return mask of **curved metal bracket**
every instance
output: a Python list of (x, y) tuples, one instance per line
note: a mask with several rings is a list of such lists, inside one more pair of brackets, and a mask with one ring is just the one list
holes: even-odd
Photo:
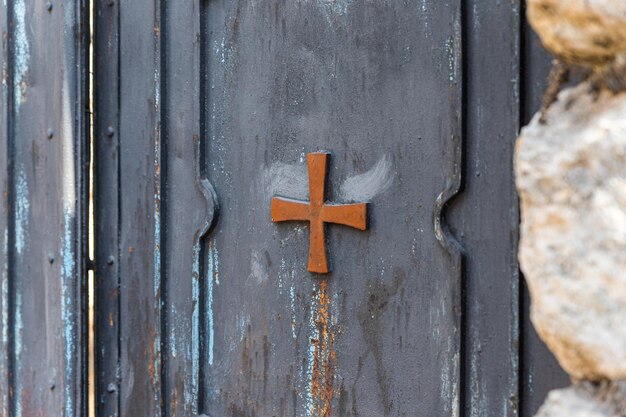
[(207, 212), (203, 226), (198, 230), (197, 239), (201, 241), (212, 229), (216, 223), (219, 211), (219, 205), (216, 192), (213, 186), (208, 179), (202, 177), (200, 168), (203, 161), (201, 161), (200, 140), (198, 136), (194, 136), (194, 157), (196, 169), (195, 177), (196, 179), (196, 185), (205, 200)]

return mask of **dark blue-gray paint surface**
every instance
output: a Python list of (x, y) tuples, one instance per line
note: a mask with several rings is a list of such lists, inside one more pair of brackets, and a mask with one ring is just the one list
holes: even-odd
[[(513, 142), (524, 117), (535, 108), (547, 58), (528, 38), (519, 2), (355, 2), (345, 1), (168, 2), (101, 4), (97, 13), (97, 99), (99, 238), (100, 325), (99, 396), (102, 413), (125, 415), (321, 415), (328, 402), (336, 415), (407, 415), (530, 416), (558, 375), (542, 375), (538, 364), (552, 361), (530, 334), (516, 258), (518, 213), (512, 175)], [(306, 273), (308, 230), (306, 224), (271, 224), (268, 201), (275, 192), (288, 197), (306, 197), (305, 153), (323, 149), (332, 152), (328, 198), (341, 203), (344, 196), (368, 196), (372, 210), (370, 231), (362, 232), (335, 226), (328, 227), (330, 261), (333, 269), (323, 290), (322, 278)], [(367, 174), (376, 193), (341, 188), (360, 183), (353, 177)]]
[(0, 5), (0, 30), (2, 34), (2, 90), (0, 106), (0, 183), (3, 201), (0, 207), (0, 282), (1, 294), (0, 415), (14, 417), (41, 416), (83, 416), (86, 409), (86, 246), (86, 220), (88, 143), (87, 70), (87, 24), (86, 1), (53, 2), (51, 8), (41, 1), (7, 0)]
[[(95, 3), (96, 291), (96, 407), (100, 416), (295, 416), (332, 414), (343, 416), (532, 416), (548, 389), (566, 380), (530, 327), (525, 293), (516, 262), (518, 213), (512, 174), (513, 143), (518, 130), (537, 107), (549, 61), (524, 24), (519, 2), (361, 1), (200, 1), (162, 0), (150, 2), (104, 1)], [(1, 181), (5, 195), (0, 214), (2, 304), (1, 415), (83, 416), (85, 385), (84, 339), (86, 114), (85, 10), (80, 2), (44, 4), (9, 0), (0, 9), (3, 46)], [(307, 273), (308, 225), (296, 223), (272, 224), (268, 204), (272, 195), (306, 198), (305, 153), (324, 149), (332, 153), (327, 196), (336, 203), (365, 199), (371, 202), (370, 230), (363, 232), (337, 226), (328, 227), (329, 257), (333, 271), (325, 278)]]

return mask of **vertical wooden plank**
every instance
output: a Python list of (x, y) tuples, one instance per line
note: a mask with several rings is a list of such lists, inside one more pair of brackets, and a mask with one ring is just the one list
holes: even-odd
[(119, 416), (120, 386), (120, 315), (119, 232), (120, 228), (119, 217), (120, 156), (119, 113), (119, 16), (120, 1), (108, 0), (95, 2), (94, 30), (95, 112), (94, 118), (95, 152), (94, 160), (95, 170), (95, 245), (95, 373), (96, 415), (110, 417)]
[(10, 44), (10, 12), (11, 1), (0, 4), (1, 79), (0, 92), (0, 187), (2, 202), (0, 206), (0, 237), (1, 241), (0, 252), (0, 415), (9, 417), (10, 391), (10, 354), (9, 335), (10, 331), (9, 310), (9, 261), (11, 252), (8, 244), (10, 229), (10, 223), (9, 216), (11, 212), (10, 193), (10, 178), (9, 173), (11, 169), (10, 163), (9, 124), (10, 83), (12, 78), (12, 72)]
[[(568, 376), (561, 368), (553, 355), (539, 338), (530, 320), (530, 298), (524, 281), (522, 278), (521, 304), (522, 352), (521, 373), (522, 377), (521, 394), (522, 406), (521, 417), (533, 417), (543, 403), (549, 391), (553, 389), (567, 386), (570, 382)], [(540, 108), (543, 94), (547, 86), (548, 76), (551, 66), (552, 58), (542, 46), (539, 39), (524, 18), (522, 27), (523, 56), (521, 73), (523, 84), (522, 109), (522, 124), (526, 125)]]
[(5, 86), (8, 92), (5, 118), (2, 124), (4, 144), (9, 161), (6, 188), (8, 219), (6, 236), (7, 272), (3, 296), (3, 335), (8, 347), (9, 402), (5, 405), (8, 416), (80, 416), (85, 412), (85, 351), (82, 347), (86, 323), (82, 320), (85, 297), (85, 239), (84, 210), (86, 201), (85, 184), (85, 170), (87, 158), (86, 71), (86, 49), (88, 32), (84, 29), (88, 12), (83, 1), (53, 2), (49, 3), (15, 0), (3, 3), (9, 20)]
[(162, 65), (162, 12), (164, 0), (156, 0), (148, 2), (120, 2), (120, 15), (119, 72), (120, 76), (119, 119), (119, 195), (124, 199), (120, 202), (119, 225), (120, 322), (120, 416), (163, 416), (162, 359), (163, 316), (162, 311), (165, 300), (165, 288), (162, 281), (166, 247), (166, 235), (163, 230), (162, 214), (166, 208), (165, 184), (167, 143), (162, 133), (161, 114), (164, 97)]
[[(466, 250), (453, 227), (453, 215), (451, 211), (459, 199), (462, 199), (465, 191), (465, 175), (464, 170), (467, 142), (465, 125), (466, 85), (466, 31), (467, 11), (466, 6), (462, 0), (450, 4), (451, 22), (451, 31), (445, 45), (445, 49), (448, 56), (448, 89), (447, 94), (449, 106), (448, 122), (449, 126), (447, 134), (441, 134), (440, 156), (442, 163), (442, 183), (446, 185), (435, 200), (434, 223), (434, 235), (449, 255), (450, 269), (445, 280), (441, 280), (442, 293), (449, 296), (448, 317), (440, 323), (433, 323), (433, 328), (446, 327), (449, 346), (441, 350), (443, 355), (451, 355), (452, 359), (440, 370), (442, 381), (450, 381), (441, 388), (449, 391), (447, 400), (451, 404), (444, 405), (442, 410), (444, 414), (459, 417), (466, 417), (469, 396), (466, 383), (468, 350), (467, 345), (467, 321), (468, 309), (466, 293), (467, 289), (466, 274)], [(437, 331), (430, 330), (434, 335)]]
[[(462, 254), (441, 213), (460, 188), (462, 145), (461, 2), (386, 2), (213, 2), (209, 7), (209, 109), (208, 168), (220, 199), (220, 217), (210, 238), (209, 265), (206, 276), (210, 341), (204, 374), (209, 415), (327, 415), (329, 408), (338, 415), (441, 415), (462, 415)], [(306, 152), (324, 149), (332, 152), (328, 195), (339, 197), (341, 180), (389, 163), (393, 183), (382, 197), (372, 197), (372, 228), (365, 233), (329, 226), (333, 272), (327, 276), (315, 276), (306, 271), (309, 225), (276, 225), (269, 223), (269, 199), (273, 194), (306, 199), (306, 168), (300, 170)], [(293, 188), (274, 185), (305, 183), (304, 193), (296, 196)]]
[[(103, 413), (126, 415), (185, 415), (210, 412), (252, 410), (310, 412), (306, 374), (280, 362), (281, 357), (305, 355), (313, 329), (315, 300), (308, 300), (322, 288), (305, 275), (295, 278), (297, 259), (290, 251), (271, 267), (277, 248), (265, 253), (268, 269), (280, 283), (290, 278), (294, 290), (291, 321), (301, 327), (290, 348), (291, 329), (272, 327), (275, 317), (264, 306), (281, 304), (282, 289), (263, 282), (258, 291), (245, 287), (254, 259), (251, 242), (236, 240), (240, 234), (267, 228), (262, 198), (245, 207), (246, 191), (260, 170), (255, 164), (280, 164), (308, 146), (336, 147), (343, 163), (352, 159), (354, 169), (364, 169), (358, 142), (349, 136), (366, 124), (352, 102), (367, 106), (378, 101), (367, 90), (387, 93), (376, 84), (394, 70), (404, 77), (403, 64), (419, 55), (397, 55), (392, 42), (384, 59), (398, 59), (397, 69), (386, 68), (360, 19), (388, 19), (375, 30), (385, 33), (408, 13), (419, 15), (418, 8), (388, 1), (376, 13), (362, 5), (287, 5), (280, 3), (247, 5), (197, 1), (183, 4), (175, 1), (142, 4), (105, 2), (98, 5), (98, 123), (98, 262), (99, 394)], [(436, 269), (436, 295), (441, 298), (441, 314), (433, 322), (416, 324), (420, 335), (445, 329), (445, 335), (429, 347), (447, 361), (430, 376), (441, 379), (441, 389), (418, 386), (428, 410), (453, 415), (519, 415), (519, 286), (516, 253), (518, 219), (512, 173), (512, 150), (520, 119), (520, 5), (517, 1), (492, 4), (456, 2), (452, 5), (428, 4), (419, 16), (429, 43), (417, 51), (437, 50), (434, 59), (424, 51), (424, 74), (437, 80), (408, 79), (434, 88), (423, 100), (432, 100), (445, 89), (447, 105), (438, 129), (428, 130), (428, 150), (443, 162), (430, 175), (426, 194), (446, 188), (437, 200), (435, 232), (448, 251), (447, 264)], [(215, 295), (223, 341), (240, 339), (241, 367), (251, 379), (259, 376), (244, 356), (252, 353), (284, 366), (251, 390), (221, 392), (217, 374), (239, 387), (238, 370), (213, 370), (213, 311), (205, 311)], [(347, 350), (339, 350), (345, 383), (353, 383), (353, 392), (342, 391), (333, 405), (343, 411), (350, 400), (353, 407), (380, 406), (376, 388), (366, 387), (377, 395), (368, 396), (355, 389), (359, 381), (380, 379), (384, 412), (410, 403), (390, 400), (388, 383), (371, 364), (366, 378)], [(230, 207), (238, 211), (221, 233), (233, 235), (205, 242), (203, 238), (215, 211), (210, 186), (202, 186), (197, 148), (206, 146), (214, 153), (199, 159), (207, 162)], [(339, 305), (352, 307), (343, 320), (357, 319), (336, 346), (367, 345), (371, 340), (356, 333), (369, 322), (354, 307), (361, 299), (349, 298), (366, 284), (360, 281), (342, 290), (345, 281), (359, 278), (344, 272), (344, 276), (329, 283), (329, 295)], [(218, 281), (216, 242), (224, 240), (222, 260), (234, 281), (223, 284), (218, 295), (207, 289)], [(414, 155), (389, 149), (363, 131), (370, 148), (402, 158)], [(370, 127), (381, 137), (399, 125), (382, 119)], [(386, 361), (391, 368), (401, 361), (427, 361), (429, 352)], [(464, 142), (467, 146), (465, 190), (460, 196)], [(242, 315), (236, 324), (227, 313), (234, 300)], [(454, 236), (459, 236), (467, 251), (467, 269), (464, 281), (462, 251)], [(221, 360), (240, 361), (223, 342)], [(231, 179), (251, 167), (248, 176), (235, 188)], [(347, 90), (357, 77), (363, 77), (361, 89)], [(372, 107), (369, 121), (387, 110)], [(281, 391), (282, 398), (267, 400), (272, 390)], [(430, 290), (422, 278), (417, 295)], [(368, 60), (357, 70), (350, 67), (366, 56)], [(317, 122), (310, 121), (308, 111), (319, 112)], [(399, 103), (399, 99), (387, 97), (389, 107)], [(245, 219), (252, 220), (249, 230), (240, 225)], [(389, 120), (402, 115), (402, 109), (397, 108)], [(435, 250), (420, 240), (421, 250)], [(334, 44), (346, 47), (332, 55)], [(405, 28), (403, 34), (422, 39)], [(339, 167), (333, 175), (350, 173)], [(390, 289), (381, 286), (375, 297)], [(383, 285), (375, 278), (368, 286)], [(340, 112), (346, 119), (332, 118)]]
[(162, 141), (167, 143), (167, 210), (161, 210), (161, 217), (167, 232), (168, 250), (163, 254), (165, 279), (162, 285), (166, 292), (163, 365), (166, 377), (164, 381), (164, 406), (170, 416), (184, 416), (197, 415), (203, 412), (200, 369), (206, 364), (201, 363), (201, 323), (205, 313), (201, 300), (204, 276), (201, 266), (205, 245), (203, 237), (213, 219), (214, 207), (210, 186), (200, 179), (201, 167), (201, 148), (207, 140), (201, 126), (201, 110), (205, 104), (205, 91), (201, 79), (205, 65), (201, 60), (201, 49), (205, 43), (206, 34), (201, 28), (201, 17), (205, 12), (206, 2), (198, 1), (174, 0), (167, 2), (163, 11), (166, 23), (162, 29), (164, 66), (163, 79), (168, 93), (163, 95), (162, 110)]
[(465, 121), (466, 155), (464, 192), (456, 202), (452, 215), (455, 234), (459, 236), (466, 251), (466, 334), (464, 339), (466, 355), (464, 362), (466, 373), (464, 381), (467, 399), (465, 411), (467, 416), (518, 416), (518, 339), (519, 335), (518, 314), (518, 269), (516, 257), (518, 220), (516, 194), (513, 175), (513, 151), (519, 125), (519, 36), (520, 6), (518, 0), (493, 2), (471, 1), (464, 3), (466, 13), (465, 26)]

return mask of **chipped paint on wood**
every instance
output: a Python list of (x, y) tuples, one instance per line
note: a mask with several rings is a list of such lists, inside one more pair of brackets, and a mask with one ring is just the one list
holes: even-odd
[[(492, 87), (476, 89), (461, 78), (461, 12), (473, 14), (474, 6), (426, 0), (411, 2), (316, 0), (293, 2), (193, 2), (193, 7), (181, 8), (170, 0), (140, 6), (122, 1), (122, 19), (111, 19), (122, 25), (119, 62), (122, 97), (107, 104), (107, 111), (121, 115), (120, 152), (132, 154), (122, 157), (120, 207), (125, 221), (115, 229), (124, 239), (144, 242), (160, 239), (170, 242), (158, 261), (137, 247), (135, 264), (123, 270), (125, 321), (136, 325), (145, 313), (152, 327), (152, 312), (137, 311), (132, 302), (153, 296), (153, 274), (140, 280), (141, 268), (165, 270), (161, 284), (168, 337), (162, 366), (167, 380), (159, 381), (169, 397), (159, 399), (170, 415), (188, 415), (188, 386), (202, 385), (197, 412), (206, 415), (381, 415), (410, 414), (419, 406), (434, 415), (457, 415), (472, 407), (493, 407), (493, 403), (477, 404), (461, 388), (466, 380), (457, 367), (467, 360), (458, 353), (472, 341), (458, 330), (459, 289), (467, 284), (475, 298), (489, 285), (497, 286), (505, 261), (479, 262), (488, 272), (469, 284), (462, 280), (453, 226), (464, 229), (463, 239), (470, 239), (485, 216), (476, 202), (476, 189), (486, 198), (497, 190), (505, 203), (489, 208), (499, 213), (491, 221), (514, 235), (501, 220), (511, 208), (504, 171), (491, 172), (488, 183), (475, 181), (454, 205), (448, 204), (458, 192), (462, 158), (459, 147), (463, 110), (458, 100), (463, 91), (483, 96), (483, 112), (467, 125), (473, 145), (485, 150), (476, 163), (511, 141), (494, 138), (512, 125), (509, 120), (482, 130), (482, 117), (515, 108), (515, 102), (497, 99)], [(329, 148), (340, 160), (332, 173), (353, 183), (329, 186), (330, 198), (349, 199), (368, 186), (373, 189), (373, 229), (356, 242), (352, 231), (331, 227), (332, 239), (345, 243), (337, 248), (341, 262), (325, 291), (331, 301), (326, 322), (319, 281), (297, 267), (306, 255), (308, 227), (270, 227), (266, 209), (272, 194), (308, 199), (304, 152)], [(184, 144), (190, 141), (189, 129), (203, 137), (206, 175), (219, 191), (223, 211), (200, 255), (186, 253), (197, 226), (192, 217), (204, 215), (206, 207), (195, 194)], [(511, 36), (502, 32), (495, 43), (501, 48), (484, 52), (499, 63), (496, 72), (473, 67), (471, 82), (495, 75), (500, 86), (512, 85), (506, 62), (516, 62), (510, 51)], [(469, 314), (483, 349), (495, 358), (511, 354), (509, 343), (513, 323), (496, 338), (480, 320), (482, 309)], [(159, 179), (151, 171), (164, 168), (142, 158), (153, 153), (151, 133), (153, 125), (163, 126), (163, 143), (168, 145), (169, 172)], [(123, 382), (123, 410), (154, 410), (152, 399), (139, 394), (139, 377), (136, 384)], [(162, 236), (152, 235), (152, 181), (164, 183), (159, 224)], [(495, 369), (484, 367), (491, 390), (514, 390), (513, 372), (501, 363), (507, 378), (505, 385)], [(133, 326), (122, 327), (136, 375), (143, 364), (142, 348), (131, 343)], [(502, 317), (518, 314), (500, 301), (482, 299), (480, 305)], [(509, 263), (511, 238), (502, 250), (477, 241), (480, 253), (494, 252)], [(393, 285), (394, 266), (407, 274), (396, 295), (386, 294)], [(356, 314), (378, 304), (377, 316), (360, 319)], [(207, 257), (190, 275), (190, 259), (198, 257)], [(168, 25), (159, 28), (156, 44), (153, 20), (156, 16)], [(482, 54), (471, 54), (468, 64), (486, 61)], [(144, 100), (161, 104), (160, 108), (142, 109)], [(123, 368), (124, 380), (133, 377), (132, 366)], [(193, 288), (192, 280), (203, 281), (204, 289)], [(187, 338), (197, 348), (184, 349)], [(496, 294), (511, 297), (501, 286)], [(469, 213), (459, 223), (461, 208)], [(507, 165), (498, 160), (491, 165), (501, 168)], [(407, 317), (401, 325), (391, 317)], [(494, 16), (518, 13), (500, 10)], [(140, 340), (152, 342), (153, 334)], [(492, 408), (483, 415), (498, 414)]]
[(21, 167), (17, 170), (15, 190), (15, 243), (15, 247), (18, 255), (22, 255), (28, 243), (28, 236), (30, 213), (30, 196), (24, 168)]
[(73, 120), (74, 116), (70, 94), (69, 77), (67, 69), (64, 73), (62, 93), (62, 116), (61, 147), (61, 195), (64, 215), (69, 216), (74, 216), (76, 209), (76, 193), (77, 181), (75, 165), (75, 144)]
[(332, 413), (332, 404), (335, 390), (334, 386), (337, 357), (334, 348), (335, 331), (331, 320), (332, 316), (330, 296), (328, 290), (328, 279), (320, 279), (319, 284), (315, 286), (316, 295), (311, 304), (310, 332), (309, 361), (309, 394), (307, 402), (308, 415), (315, 417), (330, 417)]
[(353, 0), (307, 0), (310, 1), (315, 1), (317, 5), (324, 13), (329, 24), (333, 24), (335, 19), (345, 17), (348, 13), (353, 2)]
[[(6, 383), (2, 393), (7, 394), (10, 390), (8, 382), (8, 370), (9, 366), (8, 359), (10, 355), (9, 348), (9, 287), (8, 262), (4, 262), (2, 267), (1, 286), (1, 291), (2, 315), (1, 319), (2, 325), (2, 344), (0, 354), (2, 354), (2, 359), (0, 359), (0, 371), (3, 376), (3, 383)], [(2, 395), (0, 398), (0, 414), (4, 416), (9, 416), (9, 400), (8, 395)], [(4, 260), (8, 260), (9, 251), (8, 244), (8, 228), (4, 230), (3, 249)]]
[[(61, 286), (62, 290), (61, 299), (61, 315), (64, 325), (64, 350), (65, 370), (64, 375), (65, 379), (64, 384), (65, 387), (71, 387), (79, 370), (75, 369), (76, 356), (78, 352), (77, 340), (78, 328), (78, 321), (75, 313), (76, 307), (74, 303), (76, 296), (76, 252), (74, 242), (75, 220), (73, 212), (69, 211), (64, 211), (63, 222), (63, 232), (61, 246)], [(70, 390), (64, 391), (65, 410), (67, 417), (73, 417), (76, 410), (74, 402), (74, 393)]]
[(16, 417), (22, 417), (23, 399), (24, 386), (22, 382), (23, 368), (21, 362), (22, 355), (24, 354), (23, 337), (24, 325), (23, 310), (22, 295), (19, 290), (15, 292), (14, 316), (13, 331), (14, 349), (13, 356), (14, 360), (13, 369), (13, 386), (10, 388), (13, 394), (13, 398), (14, 412)]
[(86, 197), (82, 188), (85, 178), (86, 118), (86, 39), (88, 31), (84, 31), (82, 9), (76, 1), (63, 2), (53, 13), (46, 13), (42, 5), (24, 0), (14, 0), (0, 5), (0, 29), (3, 39), (3, 86), (0, 153), (6, 162), (0, 181), (5, 189), (5, 204), (0, 208), (5, 248), (2, 255), (6, 273), (2, 283), (2, 337), (5, 353), (0, 360), (7, 376), (2, 388), (3, 399), (0, 413), (17, 417), (57, 415), (72, 417), (81, 413), (84, 390), (81, 330), (85, 283), (82, 278), (84, 239), (82, 203)]
[(281, 258), (279, 269), (279, 281), (281, 282), (287, 281), (289, 288), (289, 316), (291, 328), (291, 333), (293, 341), (297, 340), (297, 334), (296, 329), (298, 325), (297, 320), (297, 300), (295, 276), (295, 271), (294, 267), (288, 267), (284, 258)]
[(25, 0), (15, 0), (13, 5), (14, 19), (14, 87), (15, 113), (18, 114), (22, 101), (27, 97), (28, 83), (28, 74), (30, 58), (30, 47), (27, 32), (26, 15), (27, 13)]
[(207, 287), (206, 302), (207, 310), (206, 315), (208, 331), (208, 338), (207, 359), (209, 366), (213, 365), (215, 343), (214, 314), (213, 307), (215, 286), (219, 285), (219, 263), (218, 250), (215, 243), (211, 242), (209, 245), (208, 265), (207, 276)]

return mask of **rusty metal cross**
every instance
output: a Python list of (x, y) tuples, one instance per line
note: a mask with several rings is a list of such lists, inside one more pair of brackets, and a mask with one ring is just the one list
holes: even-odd
[(273, 196), (271, 206), (271, 217), (273, 222), (292, 221), (308, 221), (310, 225), (310, 240), (308, 264), (308, 271), (318, 273), (329, 273), (325, 243), (325, 223), (331, 223), (345, 225), (361, 230), (367, 230), (367, 203), (345, 204), (333, 204), (325, 202), (325, 186), (328, 164), (329, 154), (324, 152), (307, 153), (307, 158), (309, 177), (309, 189), (310, 201), (303, 201)]

